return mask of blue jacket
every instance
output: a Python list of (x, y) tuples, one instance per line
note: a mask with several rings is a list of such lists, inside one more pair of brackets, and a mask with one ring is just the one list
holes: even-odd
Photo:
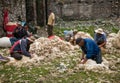
[(85, 39), (84, 40), (84, 45), (85, 46), (81, 47), (82, 51), (86, 54), (86, 58), (89, 59), (93, 59), (91, 58), (96, 57), (96, 55), (98, 55), (100, 51), (100, 49), (97, 44), (96, 44), (94, 40), (87, 38)]
[(11, 37), (10, 40), (12, 46), (16, 41), (20, 40), (15, 37)]
[(99, 45), (103, 43), (104, 42), (106, 42), (106, 34), (105, 33), (100, 35), (97, 35), (95, 32), (94, 38), (95, 42)]
[(18, 40), (17, 43), (16, 41), (12, 47), (11, 46), (10, 53), (12, 53), (17, 52), (29, 57), (31, 57), (30, 53), (28, 52), (30, 47), (30, 45), (28, 45), (28, 42), (30, 42), (26, 39), (20, 39), (22, 40)]

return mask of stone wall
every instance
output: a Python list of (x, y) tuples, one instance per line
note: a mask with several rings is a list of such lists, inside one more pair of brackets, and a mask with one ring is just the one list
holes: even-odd
[(45, 25), (45, 23), (47, 20), (48, 11), (46, 10), (52, 9), (56, 15), (56, 17), (68, 20), (80, 20), (97, 19), (107, 18), (116, 17), (120, 17), (120, 0), (39, 0), (41, 1), (37, 0), (0, 0), (0, 26), (2, 25), (3, 21), (3, 11), (2, 13), (3, 7), (9, 6), (7, 7), (9, 8), (11, 13), (9, 13), (9, 18), (11, 22), (13, 21), (17, 21), (17, 17), (20, 16), (21, 16), (23, 20), (25, 20), (30, 21), (30, 20), (34, 21), (35, 24), (41, 25)]
[[(118, 0), (51, 0), (48, 5), (50, 6), (48, 8), (54, 9), (53, 10), (57, 16), (58, 15), (60, 17), (62, 17), (64, 19), (82, 19), (80, 20), (84, 19), (82, 20), (89, 19), (93, 19), (106, 18), (118, 16), (120, 16), (120, 7), (115, 7), (120, 5), (120, 1)], [(117, 9), (118, 11), (118, 12), (116, 11)], [(116, 13), (118, 14), (115, 14)]]

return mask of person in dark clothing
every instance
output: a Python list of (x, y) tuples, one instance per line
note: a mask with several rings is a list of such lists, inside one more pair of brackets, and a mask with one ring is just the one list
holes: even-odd
[(107, 40), (105, 39), (107, 39), (106, 34), (103, 30), (104, 29), (100, 28), (96, 30), (95, 31), (94, 39), (97, 44), (100, 48), (102, 52), (102, 53), (106, 53), (106, 44)]
[(29, 52), (30, 44), (34, 42), (33, 41), (36, 39), (32, 36), (24, 39), (21, 39), (14, 43), (15, 44), (11, 47), (10, 51), (11, 57), (15, 58), (17, 60), (21, 60), (22, 59), (22, 55), (24, 55), (28, 57), (32, 58), (31, 54)]
[(71, 40), (75, 35), (78, 31), (76, 29), (69, 31), (65, 30), (64, 33), (64, 37), (65, 41), (66, 41), (70, 42)]
[(22, 28), (21, 23), (18, 23), (18, 27), (14, 29), (16, 30), (13, 31), (13, 36), (18, 39), (20, 39), (24, 37), (27, 37), (28, 35), (27, 31), (23, 26)]
[(104, 30), (100, 28), (96, 30), (95, 31), (94, 39), (95, 41), (99, 46), (100, 47), (105, 47), (106, 43), (106, 35), (104, 31), (102, 31)]
[[(89, 38), (84, 39), (80, 38), (76, 39), (76, 44), (79, 45), (82, 50), (82, 56), (81, 61), (82, 59), (81, 64), (83, 64), (89, 59), (95, 60), (97, 64), (100, 64), (102, 61), (101, 51), (99, 47), (98, 46), (95, 41)], [(86, 57), (84, 57), (85, 55), (86, 53)]]

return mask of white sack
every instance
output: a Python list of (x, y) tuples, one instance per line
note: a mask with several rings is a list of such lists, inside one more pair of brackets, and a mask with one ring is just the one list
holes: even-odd
[(7, 37), (3, 37), (1, 38), (0, 39), (0, 47), (11, 47), (11, 43), (9, 38)]

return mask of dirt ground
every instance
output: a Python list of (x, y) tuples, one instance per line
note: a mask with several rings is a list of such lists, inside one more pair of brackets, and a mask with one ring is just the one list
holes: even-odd
[(37, 35), (41, 37), (47, 37), (47, 31), (43, 26), (41, 29), (40, 27), (37, 31)]

